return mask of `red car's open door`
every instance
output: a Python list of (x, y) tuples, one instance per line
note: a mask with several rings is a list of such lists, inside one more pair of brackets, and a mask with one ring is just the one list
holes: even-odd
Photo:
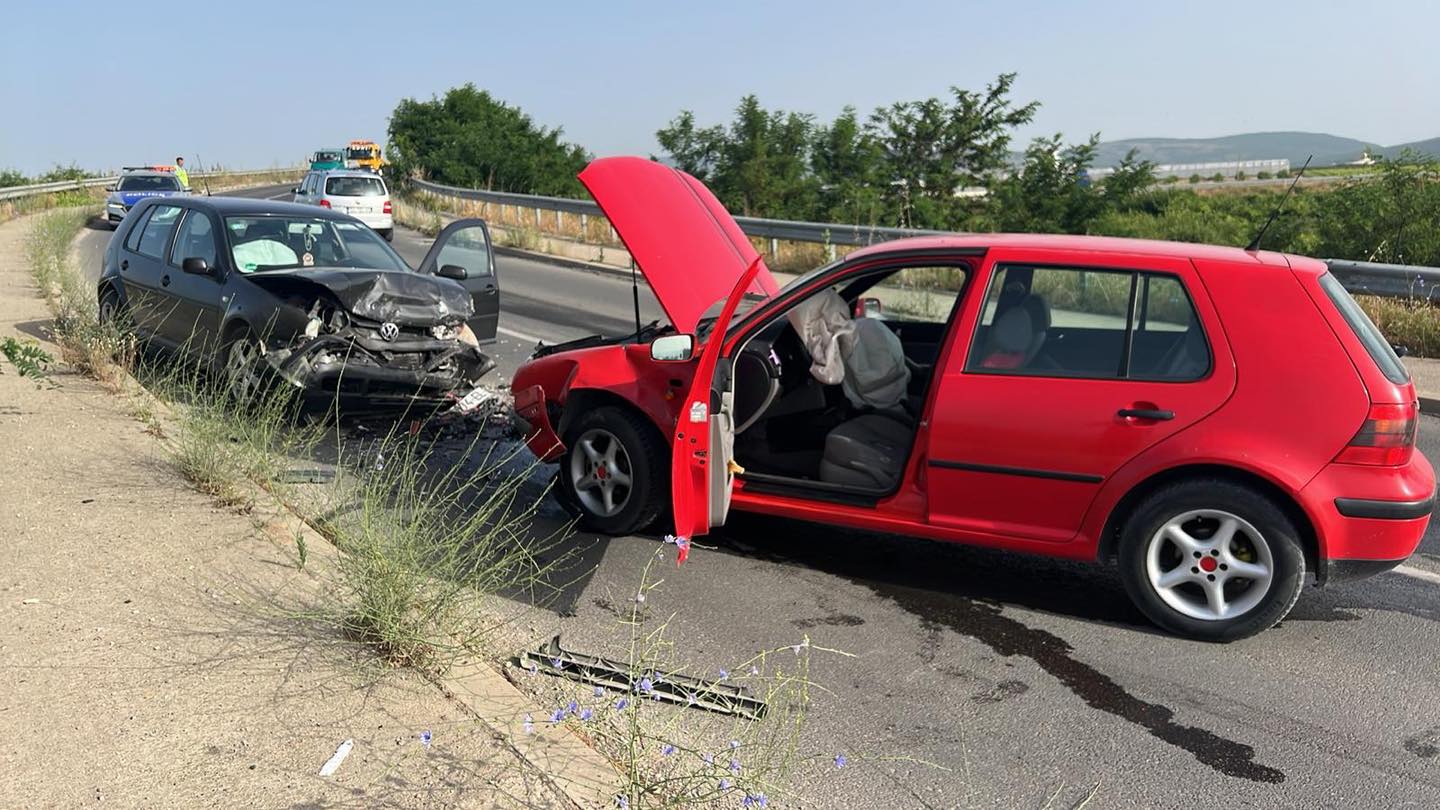
[[(709, 333), (692, 385), (681, 410), (672, 444), (672, 500), (676, 536), (686, 541), (724, 523), (728, 512), (736, 467), (733, 462), (734, 425), (732, 420), (733, 394), (728, 375), (716, 391), (716, 373), (726, 331), (738, 305), (764, 265), (758, 255), (736, 283)], [(688, 544), (682, 542), (681, 561)]]

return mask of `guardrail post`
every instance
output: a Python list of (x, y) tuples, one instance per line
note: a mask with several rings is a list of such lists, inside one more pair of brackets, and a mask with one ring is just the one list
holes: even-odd
[(557, 210), (555, 215), (556, 217), (556, 232), (563, 232), (564, 228), (564, 211)]
[(538, 230), (542, 225), (542, 210), (538, 205), (535, 209), (535, 225)]
[(826, 241), (825, 250), (827, 262), (833, 262), (836, 258), (836, 247), (834, 243)]
[(772, 261), (776, 260), (778, 255), (778, 239), (773, 237), (769, 238), (769, 249), (770, 257)]
[(580, 213), (580, 219), (581, 241), (584, 242), (588, 236), (588, 215), (584, 213)]

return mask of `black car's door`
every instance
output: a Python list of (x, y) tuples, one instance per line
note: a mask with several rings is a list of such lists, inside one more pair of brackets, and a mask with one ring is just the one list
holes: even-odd
[(458, 220), (443, 228), (418, 268), (421, 273), (436, 274), (443, 266), (452, 265), (465, 269), (465, 278), (460, 282), (470, 293), (475, 311), (468, 323), (480, 343), (487, 343), (495, 341), (499, 315), (499, 287), (490, 235), (486, 223), (480, 219), (469, 218)]
[(163, 343), (169, 342), (161, 325), (166, 319), (171, 305), (161, 286), (165, 256), (182, 209), (173, 205), (156, 204), (148, 208), (145, 218), (128, 234), (120, 252), (120, 271), (128, 293), (133, 321), (141, 336), (159, 340)]
[[(189, 208), (182, 219), (160, 277), (160, 297), (169, 303), (164, 312), (166, 317), (159, 327), (165, 340), (201, 357), (208, 357), (215, 347), (223, 311), (222, 295), (224, 272), (223, 260), (217, 248), (217, 227), (211, 215), (205, 211)], [(205, 273), (186, 273), (183, 269), (184, 260), (193, 258), (203, 260), (209, 270)]]

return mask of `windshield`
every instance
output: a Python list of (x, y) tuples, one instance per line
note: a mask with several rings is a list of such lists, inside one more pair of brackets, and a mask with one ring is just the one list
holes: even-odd
[(164, 191), (181, 189), (178, 179), (172, 175), (135, 175), (121, 178), (117, 187), (118, 191), (126, 192), (141, 191)]
[(386, 195), (386, 190), (382, 181), (377, 177), (352, 177), (341, 176), (327, 178), (325, 193), (331, 196), (360, 197), (374, 197)]
[(347, 150), (347, 157), (351, 159), (368, 159), (374, 156), (373, 149), (369, 148), (351, 148)]
[(225, 222), (229, 235), (233, 264), (243, 273), (311, 267), (344, 268), (409, 271), (408, 265), (372, 230), (361, 223), (301, 216), (279, 216), (251, 215), (226, 217)]
[(316, 153), (312, 159), (312, 162), (333, 162), (341, 160), (341, 153), (337, 151), (323, 151)]

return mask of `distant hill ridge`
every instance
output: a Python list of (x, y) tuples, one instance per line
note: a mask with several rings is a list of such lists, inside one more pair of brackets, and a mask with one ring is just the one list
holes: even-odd
[(1368, 147), (1373, 154), (1391, 156), (1406, 148), (1440, 158), (1440, 137), (1403, 144), (1382, 146), (1355, 139), (1320, 133), (1294, 132), (1260, 132), (1210, 138), (1134, 138), (1099, 143), (1095, 165), (1101, 167), (1117, 165), (1131, 148), (1139, 149), (1139, 156), (1159, 164), (1165, 164), (1288, 158), (1297, 167), (1310, 155), (1314, 155), (1313, 166), (1342, 164), (1360, 159)]

